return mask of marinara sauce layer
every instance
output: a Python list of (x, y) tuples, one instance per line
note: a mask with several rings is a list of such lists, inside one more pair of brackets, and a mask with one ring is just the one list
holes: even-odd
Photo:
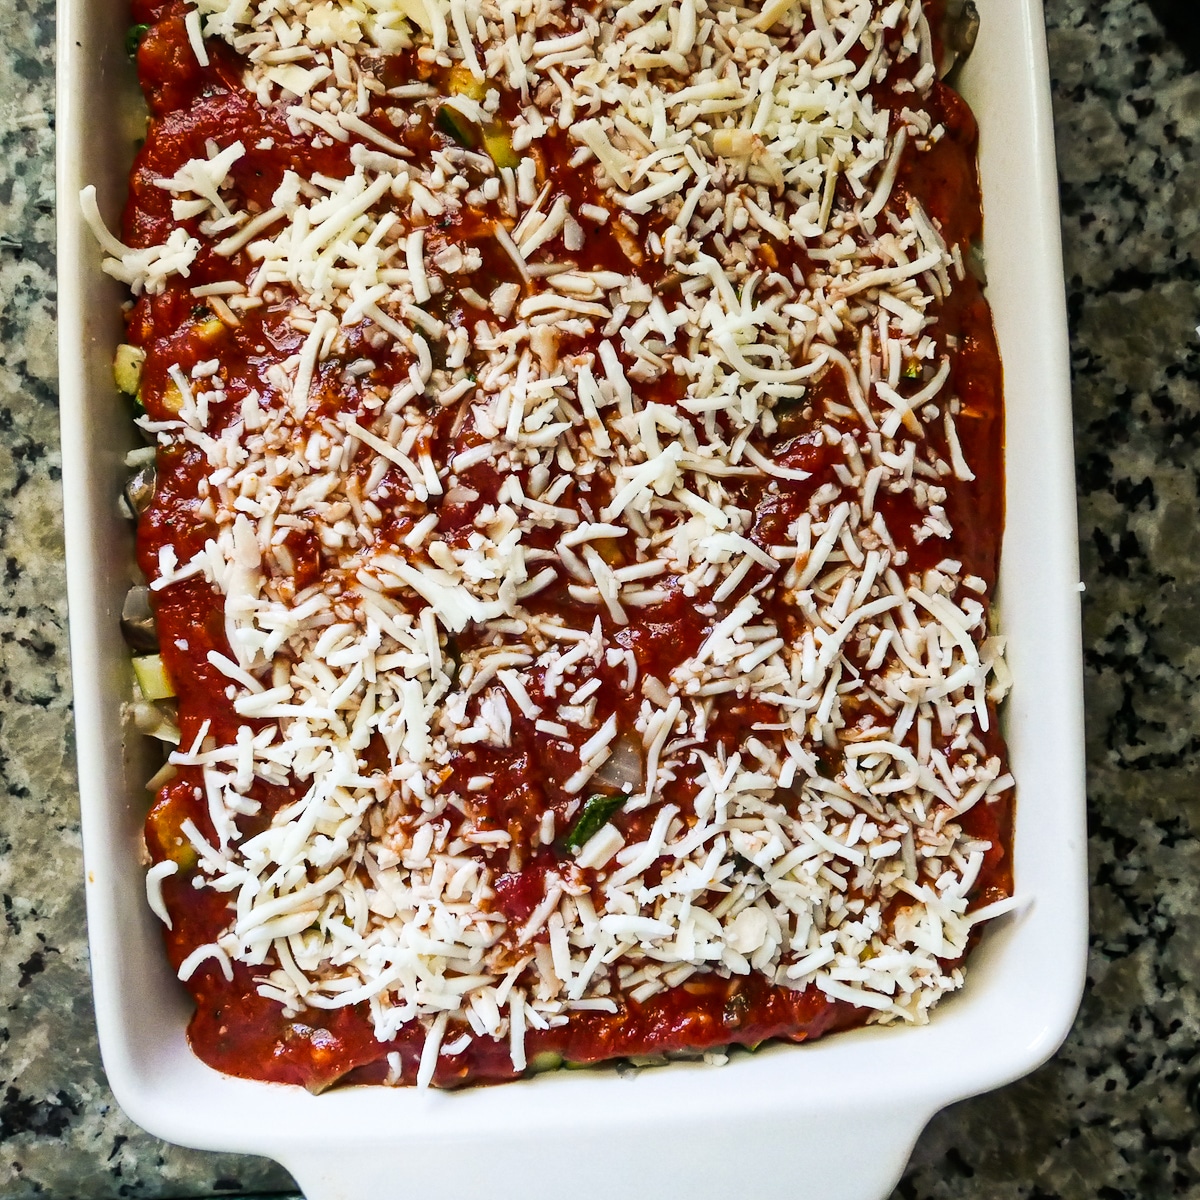
[(159, 654), (138, 657), (138, 718), (170, 743), (146, 825), (148, 888), (172, 966), (194, 996), (193, 1050), (224, 1073), (322, 1088), (353, 1081), (453, 1086), (620, 1058), (642, 1063), (817, 1036), (868, 1022), (919, 1024), (962, 977), (980, 923), (1010, 903), (1013, 788), (996, 713), (1009, 679), (991, 613), (1003, 519), (1002, 368), (977, 266), (981, 219), (975, 119), (942, 77), (973, 34), (923, 0), (668, 0), (656, 5), (558, 0), (320, 0), (135, 0), (130, 39), (150, 113), (118, 239), (100, 229), (108, 269), (132, 289), (118, 371), (155, 457), (152, 493), (143, 486), (137, 537)]

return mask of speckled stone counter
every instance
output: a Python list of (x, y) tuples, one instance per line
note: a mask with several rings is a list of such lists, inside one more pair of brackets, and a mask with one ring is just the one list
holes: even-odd
[[(926, 1131), (896, 1195), (904, 1200), (1142, 1200), (1200, 1194), (1200, 840), (1200, 498), (1200, 74), (1164, 36), (1146, 0), (1048, 0), (1071, 321), (1085, 605), (1093, 929), (1088, 991), (1074, 1032), (1056, 1059), (1024, 1081), (945, 1111)], [(53, 326), (53, 0), (2, 0), (0, 11), (0, 770), (7, 795), (0, 814), (0, 1198), (174, 1198), (290, 1191), (288, 1176), (270, 1162), (181, 1151), (150, 1138), (125, 1120), (107, 1090), (96, 1047), (88, 980), (66, 639)]]

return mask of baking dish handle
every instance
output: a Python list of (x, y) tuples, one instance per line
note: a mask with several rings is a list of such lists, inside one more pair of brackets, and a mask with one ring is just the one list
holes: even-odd
[(561, 1150), (548, 1148), (544, 1137), (469, 1146), (446, 1140), (406, 1144), (347, 1146), (339, 1151), (301, 1151), (281, 1157), (308, 1200), (508, 1200), (563, 1200), (674, 1200), (684, 1183), (690, 1200), (742, 1196), (762, 1200), (886, 1200), (897, 1183), (929, 1113), (882, 1111), (850, 1113), (843, 1110), (806, 1123), (802, 1134), (770, 1117), (748, 1135), (745, 1123), (734, 1122), (736, 1133), (707, 1127), (680, 1136), (676, 1133), (594, 1144), (589, 1154), (575, 1136)]

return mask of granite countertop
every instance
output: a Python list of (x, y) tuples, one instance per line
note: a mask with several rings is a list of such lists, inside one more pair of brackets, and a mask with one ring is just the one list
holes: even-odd
[[(1191, 0), (1046, 0), (1057, 129), (1072, 343), (1084, 599), (1092, 924), (1088, 988), (1074, 1032), (1055, 1059), (1022, 1082), (946, 1110), (925, 1132), (896, 1195), (904, 1200), (1115, 1200), (1200, 1194), (1200, 846), (1200, 635), (1200, 474), (1200, 67), (1165, 37), (1150, 4), (1195, 37)], [(125, 1119), (107, 1090), (97, 1051), (88, 979), (66, 635), (55, 379), (53, 231), (53, 0), (4, 0), (0, 15), (0, 770), (8, 795), (0, 820), (0, 1199), (211, 1196), (293, 1191), (285, 1172), (262, 1160), (185, 1151), (150, 1138)]]

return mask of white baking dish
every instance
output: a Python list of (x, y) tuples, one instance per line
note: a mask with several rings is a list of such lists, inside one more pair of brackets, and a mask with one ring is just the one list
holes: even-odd
[(892, 1187), (922, 1126), (942, 1105), (1017, 1078), (1049, 1057), (1067, 1033), (1081, 993), (1086, 947), (1086, 891), (1079, 599), (1066, 327), (1045, 43), (1040, 0), (981, 0), (983, 36), (960, 82), (980, 121), (991, 297), (1005, 363), (1008, 411), (1008, 521), (1001, 579), (1003, 620), (1016, 684), (1005, 717), (1019, 794), (1016, 840), (1017, 891), (1028, 905), (989, 930), (970, 962), (966, 991), (943, 1004), (927, 1028), (859, 1030), (804, 1047), (781, 1046), (714, 1068), (682, 1064), (624, 1079), (607, 1072), (562, 1072), (507, 1086), (448, 1094), (360, 1087), (313, 1098), (302, 1090), (225, 1078), (195, 1059), (184, 1038), (191, 1002), (169, 971), (144, 895), (137, 853), (151, 765), (140, 739), (123, 731), (119, 713), (130, 670), (116, 626), (131, 559), (131, 536), (116, 507), (131, 432), (108, 366), (120, 333), (120, 289), (99, 270), (100, 257), (74, 202), (82, 185), (95, 182), (107, 218), (118, 213), (141, 110), (122, 45), (126, 21), (108, 0), (59, 0), (59, 273), (63, 466), (78, 748), (93, 978), (102, 1052), (112, 1089), (128, 1115), (151, 1132), (187, 1146), (270, 1155), (293, 1172), (308, 1197), (542, 1197), (663, 1196), (876, 1200)]

